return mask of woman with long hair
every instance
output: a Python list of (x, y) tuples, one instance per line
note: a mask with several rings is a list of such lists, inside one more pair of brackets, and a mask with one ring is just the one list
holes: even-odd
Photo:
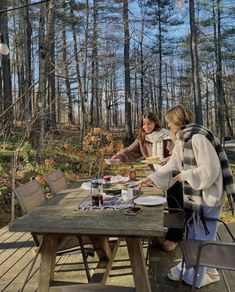
[[(128, 147), (120, 151), (111, 158), (118, 159), (124, 163), (132, 162), (142, 157), (146, 158), (151, 156), (160, 158), (160, 164), (162, 165), (156, 164), (150, 165), (150, 168), (154, 171), (158, 171), (163, 165), (167, 163), (174, 147), (174, 144), (172, 136), (169, 130), (167, 130), (161, 127), (160, 122), (157, 116), (154, 113), (150, 112), (143, 115), (136, 140)], [(167, 191), (167, 200), (169, 208), (177, 208), (182, 207), (182, 190), (181, 183), (179, 182)], [(168, 251), (173, 250), (176, 246), (179, 240), (181, 240), (183, 236), (183, 231), (179, 229), (169, 228), (162, 246), (163, 250)]]

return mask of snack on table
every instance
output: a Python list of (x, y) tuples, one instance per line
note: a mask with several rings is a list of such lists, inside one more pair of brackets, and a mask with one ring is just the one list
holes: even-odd
[(146, 157), (146, 160), (150, 163), (154, 164), (155, 163), (159, 163), (161, 159), (160, 157), (156, 157), (150, 156), (151, 157)]

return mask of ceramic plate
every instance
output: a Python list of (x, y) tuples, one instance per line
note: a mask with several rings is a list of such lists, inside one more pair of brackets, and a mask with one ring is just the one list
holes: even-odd
[(111, 165), (116, 163), (120, 161), (120, 159), (105, 159), (103, 160), (107, 163), (105, 164)]
[(145, 206), (152, 206), (164, 204), (166, 202), (166, 198), (165, 197), (155, 196), (143, 196), (136, 198), (134, 201), (134, 203)]

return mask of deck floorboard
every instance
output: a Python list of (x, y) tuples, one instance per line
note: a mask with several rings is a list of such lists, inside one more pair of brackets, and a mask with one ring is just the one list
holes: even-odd
[[(13, 232), (9, 232), (7, 226), (0, 229), (0, 292), (14, 292), (19, 291), (28, 272), (30, 264), (35, 256), (33, 252), (34, 244), (32, 237), (29, 233)], [(156, 248), (150, 248), (149, 272), (150, 280), (153, 292), (161, 291), (162, 292), (185, 292), (190, 289), (186, 284), (179, 288), (178, 284), (167, 279), (167, 271), (180, 260), (180, 251), (178, 247), (174, 252), (167, 253)], [(81, 254), (61, 256), (56, 258), (56, 264), (54, 281), (53, 285), (65, 285), (71, 282), (85, 284), (87, 281)], [(132, 275), (125, 241), (122, 241), (120, 245), (116, 256), (114, 260), (111, 272), (107, 282), (108, 285), (121, 285), (129, 287), (133, 287), (134, 283)], [(28, 282), (24, 290), (26, 292), (36, 292), (40, 259), (39, 255)], [(217, 283), (201, 289), (199, 291), (211, 291), (215, 292), (226, 291), (226, 288), (223, 279)], [(230, 285), (231, 291), (235, 291), (235, 272), (226, 271), (226, 275)], [(93, 274), (98, 263), (98, 258), (95, 256), (94, 258), (90, 257), (88, 259), (91, 272)], [(145, 254), (148, 246), (145, 242), (144, 247)], [(235, 231), (234, 224), (233, 231)]]

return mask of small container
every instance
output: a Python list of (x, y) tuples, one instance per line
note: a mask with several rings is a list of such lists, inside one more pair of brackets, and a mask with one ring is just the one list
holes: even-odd
[(133, 166), (132, 166), (130, 171), (129, 172), (129, 176), (130, 180), (135, 181), (136, 179), (136, 171), (135, 171)]
[(104, 182), (111, 182), (111, 180), (112, 176), (110, 175), (106, 175), (104, 177), (103, 175), (103, 179), (106, 181)]
[(91, 185), (91, 196), (92, 206), (98, 206), (96, 207), (100, 206), (100, 185), (96, 182), (92, 182)]

